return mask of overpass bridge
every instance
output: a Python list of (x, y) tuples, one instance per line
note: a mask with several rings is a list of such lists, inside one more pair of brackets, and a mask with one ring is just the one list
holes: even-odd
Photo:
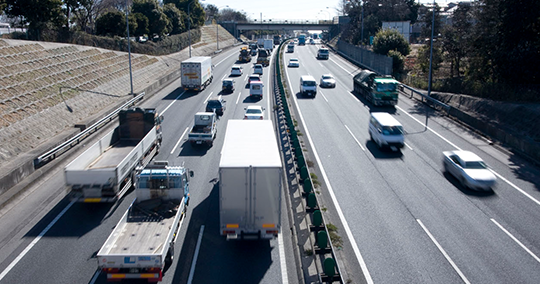
[(281, 31), (304, 30), (318, 30), (329, 31), (339, 25), (337, 20), (270, 20), (266, 20), (260, 21), (254, 20), (245, 22), (227, 21), (217, 22), (221, 25), (236, 37), (243, 31), (256, 30), (272, 30)]

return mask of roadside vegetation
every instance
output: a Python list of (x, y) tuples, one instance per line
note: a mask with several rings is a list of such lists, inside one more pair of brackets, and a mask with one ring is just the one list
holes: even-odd
[[(349, 1), (341, 0), (342, 12), (350, 17), (349, 28), (345, 29), (342, 39), (356, 45), (368, 45), (373, 36), (373, 51), (394, 58), (394, 76), (408, 84), (421, 89), (427, 89), (429, 68), (430, 44), (433, 10), (435, 10), (433, 53), (433, 83), (432, 90), (443, 92), (466, 94), (501, 101), (524, 102), (540, 102), (540, 69), (537, 64), (540, 60), (540, 22), (538, 14), (540, 10), (540, 1), (524, 1), (517, 3), (511, 0), (481, 0), (459, 4), (449, 17), (443, 17), (443, 10), (436, 4), (435, 9), (419, 4), (413, 0), (379, 0)], [(416, 43), (410, 55), (398, 43), (397, 36), (387, 31), (380, 31), (383, 21), (410, 21), (411, 25), (417, 23), (423, 26), (420, 34), (410, 40)], [(364, 32), (362, 37), (362, 3), (363, 5)]]

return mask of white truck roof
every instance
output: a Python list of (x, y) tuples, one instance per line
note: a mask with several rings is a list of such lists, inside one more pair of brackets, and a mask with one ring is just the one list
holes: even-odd
[(194, 57), (187, 59), (181, 62), (184, 63), (200, 63), (209, 60), (211, 60), (211, 57)]
[(271, 120), (228, 120), (227, 128), (225, 136), (224, 143), (221, 153), (220, 168), (230, 168), (247, 167), (251, 166), (256, 167), (282, 167), (281, 159), (278, 148), (277, 141), (273, 125)]

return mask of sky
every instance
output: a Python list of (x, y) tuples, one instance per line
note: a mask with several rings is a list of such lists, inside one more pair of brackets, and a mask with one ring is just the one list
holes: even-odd
[[(322, 20), (328, 20), (339, 14), (336, 9), (341, 0), (263, 0), (205, 0), (200, 2), (203, 4), (213, 4), (221, 10), (228, 7), (237, 11), (245, 12), (248, 18), (260, 20), (262, 12), (262, 19), (265, 20), (271, 19), (275, 20), (279, 19), (298, 20), (313, 20), (317, 19)], [(431, 3), (434, 0), (416, 0), (422, 4)], [(456, 2), (458, 1), (440, 0), (436, 0), (437, 3), (443, 3)]]

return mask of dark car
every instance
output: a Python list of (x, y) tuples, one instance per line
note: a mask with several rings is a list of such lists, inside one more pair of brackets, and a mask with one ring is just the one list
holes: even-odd
[(214, 112), (214, 110), (217, 115), (223, 115), (225, 108), (225, 102), (220, 95), (216, 97), (214, 97), (208, 100), (206, 107), (206, 112)]
[(235, 88), (235, 81), (231, 79), (224, 79), (222, 82), (222, 91), (225, 92), (231, 93), (234, 92)]

